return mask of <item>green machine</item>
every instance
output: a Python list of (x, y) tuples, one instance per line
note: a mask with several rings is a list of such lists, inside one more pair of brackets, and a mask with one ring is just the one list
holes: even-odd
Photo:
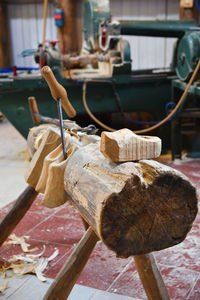
[[(43, 49), (45, 64), (51, 67), (57, 80), (66, 88), (69, 98), (77, 113), (76, 120), (79, 124), (79, 118), (87, 113), (83, 104), (83, 83), (87, 81), (86, 97), (88, 106), (93, 114), (106, 115), (119, 112), (122, 117), (127, 113), (138, 112), (145, 112), (152, 116), (153, 123), (162, 119), (166, 116), (165, 108), (171, 98), (171, 86), (182, 76), (181, 80), (187, 80), (185, 68), (189, 72), (194, 68), (199, 51), (196, 46), (199, 34), (195, 21), (123, 21), (112, 22), (109, 7), (109, 1), (86, 0), (85, 4), (83, 28), (83, 53), (77, 57), (64, 56), (56, 50), (55, 45), (47, 46)], [(15, 76), (7, 73), (0, 73), (0, 109), (3, 113), (23, 136), (27, 136), (29, 128), (33, 126), (27, 102), (28, 96), (34, 96), (37, 100), (40, 113), (52, 117), (56, 117), (56, 110), (46, 83), (40, 74), (40, 70), (19, 73)], [(174, 54), (170, 70), (156, 70), (152, 69), (135, 71), (131, 67), (131, 52), (129, 43), (122, 37), (125, 35), (155, 36), (168, 37), (178, 37), (178, 42)], [(186, 41), (192, 35), (197, 36), (194, 42), (193, 57), (189, 50), (185, 54), (187, 59), (179, 55), (181, 44), (184, 49)], [(164, 147), (169, 144), (169, 123), (161, 127), (156, 133), (162, 138)], [(35, 60), (39, 63), (40, 53), (39, 49), (35, 54)], [(88, 117), (86, 124), (94, 122)], [(108, 126), (111, 118), (107, 118)], [(147, 127), (145, 122), (141, 123)]]
[[(200, 119), (200, 72), (198, 71), (194, 81), (190, 87), (188, 93), (185, 98), (181, 106), (180, 112), (174, 120), (173, 119), (172, 126), (171, 140), (172, 144), (172, 158), (181, 158), (181, 152), (183, 148), (187, 149), (189, 150), (188, 157), (200, 157), (200, 135), (199, 131)], [(188, 31), (178, 43), (176, 59), (175, 63), (176, 69), (177, 79), (172, 80), (172, 96), (175, 102), (179, 99), (181, 95), (186, 88), (187, 84), (191, 77), (195, 69), (200, 58), (200, 32), (196, 31), (192, 32)]]

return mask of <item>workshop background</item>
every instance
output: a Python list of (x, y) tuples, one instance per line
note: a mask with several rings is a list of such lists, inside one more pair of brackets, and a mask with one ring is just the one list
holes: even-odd
[[(41, 205), (43, 197), (40, 193), (25, 216), (15, 228), (9, 244), (4, 244), (0, 250), (0, 272), (2, 276), (0, 280), (0, 298), (4, 300), (41, 300), (48, 289), (84, 234), (85, 230), (78, 211), (67, 203), (52, 210)], [(147, 296), (140, 280), (133, 257), (125, 259), (116, 258), (116, 254), (99, 241), (86, 266), (77, 281), (68, 299), (73, 300), (147, 300)], [(14, 66), (25, 68), (39, 68), (32, 56), (23, 57), (19, 55), (26, 49), (35, 49), (42, 40), (43, 17), (44, 3), (39, 0), (0, 0), (0, 68), (6, 68)], [(154, 252), (155, 257), (171, 300), (200, 300), (200, 217), (198, 213), (191, 230), (184, 241), (178, 245), (164, 250)], [(191, 183), (196, 185), (198, 196), (200, 192), (200, 166), (199, 93), (197, 80), (195, 84), (198, 90), (193, 89), (194, 93), (189, 109), (183, 110), (181, 118), (177, 117), (173, 123), (168, 123), (167, 131), (161, 132), (168, 146), (158, 161), (179, 171), (186, 175)], [(23, 177), (30, 160), (27, 150), (25, 139), (3, 116), (0, 122), (0, 218), (3, 218), (12, 206), (15, 200), (27, 185)], [(197, 24), (199, 20), (198, 1), (146, 0), (110, 0), (110, 7), (112, 20), (196, 20)], [(124, 36), (123, 39), (129, 41), (131, 48), (132, 71), (154, 68), (159, 74), (160, 70), (170, 70), (174, 48), (177, 38), (134, 36)], [(5, 270), (2, 266), (10, 260), (13, 255), (24, 255), (20, 245), (26, 243), (21, 240), (16, 243), (17, 237), (25, 237), (30, 249), (37, 248), (36, 255), (44, 256), (47, 260), (51, 257), (43, 274), (48, 279), (45, 283), (40, 281), (35, 275), (25, 275), (8, 278), (8, 286), (5, 286)], [(57, 40), (57, 29), (55, 25), (54, 14), (56, 7), (55, 2), (49, 1), (47, 15), (46, 40)], [(23, 132), (29, 125), (23, 125), (23, 113), (28, 111), (26, 106), (20, 104), (21, 93), (17, 100), (19, 107), (15, 107), (15, 91), (12, 91), (11, 104), (17, 112), (13, 117), (14, 123), (17, 114), (16, 128), (18, 129), (17, 121), (21, 123), (20, 132), (25, 136)], [(187, 83), (175, 79), (173, 88), (169, 87), (166, 102), (171, 101), (172, 89), (177, 103)], [(13, 80), (18, 83), (17, 92), (23, 89), (16, 75), (7, 78), (2, 72), (0, 88)], [(184, 148), (179, 140), (183, 135), (187, 137), (188, 149)], [(40, 108), (42, 112), (48, 115), (50, 108), (45, 102)], [(81, 124), (87, 125), (94, 122), (87, 116)], [(25, 98), (26, 103), (28, 93), (37, 91), (28, 83), (28, 92)], [(121, 74), (117, 74), (123, 91), (123, 69)], [(125, 80), (134, 78), (135, 74), (125, 74)], [(165, 94), (161, 88), (158, 97), (158, 102)], [(114, 122), (119, 120), (119, 112), (116, 116), (112, 116)], [(169, 71), (170, 80), (176, 76), (173, 69), (173, 74)], [(137, 119), (141, 114), (132, 114), (128, 115)], [(4, 87), (1, 91), (0, 102), (4, 96)], [(90, 93), (91, 98), (98, 93), (94, 90)], [(74, 95), (80, 97), (81, 93), (75, 90)], [(105, 89), (105, 93), (111, 94), (109, 89)], [(27, 74), (23, 74), (33, 76), (29, 69)], [(143, 124), (145, 129), (151, 125)], [(183, 6), (189, 3), (189, 9)], [(26, 118), (31, 118), (29, 111)], [(148, 120), (154, 121), (148, 115)], [(147, 73), (148, 79), (152, 74)], [(9, 90), (5, 96), (9, 97)], [(50, 104), (56, 102), (51, 99)], [(40, 91), (43, 97), (47, 96)], [(146, 103), (150, 102), (147, 96)], [(138, 95), (136, 101), (140, 102)], [(128, 89), (126, 96), (130, 94)], [(3, 107), (6, 111), (5, 102)]]
[[(12, 61), (14, 65), (21, 67), (37, 67), (32, 58), (32, 57), (19, 58), (18, 56), (24, 49), (35, 48), (38, 43), (42, 41), (43, 10), (43, 3), (24, 3), (20, 4), (21, 1), (12, 1), (8, 0), (8, 15), (11, 37)], [(114, 20), (157, 20), (179, 20), (179, 1), (167, 0), (162, 1), (158, 0), (146, 0), (142, 1), (136, 0), (133, 1), (129, 0), (125, 1), (115, 0), (110, 0), (110, 8), (112, 16)], [(160, 37), (156, 38), (148, 37), (139, 37), (127, 36), (125, 37), (130, 43), (131, 47), (132, 69), (156, 68), (169, 67), (172, 57), (175, 38), (164, 38)], [(54, 24), (53, 13), (55, 8), (54, 4), (50, 2), (48, 8), (46, 39), (55, 40), (57, 39), (56, 28)], [(30, 0), (26, 2), (31, 2)]]

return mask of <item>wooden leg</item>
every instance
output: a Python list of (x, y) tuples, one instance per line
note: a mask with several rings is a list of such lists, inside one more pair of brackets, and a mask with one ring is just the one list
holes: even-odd
[(33, 187), (30, 186), (29, 185), (17, 199), (12, 207), (8, 212), (3, 218), (0, 223), (0, 247), (3, 243), (14, 229), (26, 213), (30, 207), (34, 200), (38, 194)]
[(90, 255), (96, 244), (98, 240), (97, 236), (90, 226), (82, 238), (79, 242), (74, 250), (58, 274), (42, 300), (53, 300), (57, 299), (62, 300), (66, 300), (69, 295), (79, 276), (81, 272), (88, 260)]
[(152, 253), (148, 253), (150, 254), (140, 255), (134, 256), (135, 263), (146, 294), (149, 300), (169, 300), (170, 298), (161, 274), (159, 270), (155, 259)]
[(89, 224), (87, 223), (83, 217), (81, 217), (83, 225), (84, 225), (85, 230), (87, 230), (89, 228)]

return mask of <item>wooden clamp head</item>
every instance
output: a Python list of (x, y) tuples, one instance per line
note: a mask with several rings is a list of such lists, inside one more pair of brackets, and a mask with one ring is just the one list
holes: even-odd
[(39, 114), (39, 112), (37, 104), (35, 97), (29, 97), (28, 99), (29, 107), (31, 114), (33, 122), (36, 124), (40, 122), (40, 118), (35, 115), (35, 113)]
[(59, 100), (57, 99), (61, 98), (61, 102), (64, 109), (68, 116), (72, 118), (76, 116), (76, 112), (70, 102), (68, 98), (67, 93), (65, 89), (62, 85), (58, 83), (50, 67), (48, 66), (44, 66), (41, 71), (43, 76), (47, 82), (48, 85), (50, 89), (52, 96), (55, 100)]

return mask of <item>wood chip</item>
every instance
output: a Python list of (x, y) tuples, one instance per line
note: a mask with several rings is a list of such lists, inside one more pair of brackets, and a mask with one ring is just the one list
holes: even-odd
[(2, 294), (5, 290), (6, 288), (7, 290), (8, 285), (8, 281), (4, 281), (0, 288), (0, 294)]
[(30, 244), (26, 243), (25, 238), (27, 239), (30, 237), (26, 236), (18, 237), (14, 234), (11, 234), (9, 237), (10, 240), (3, 243), (5, 244), (3, 245), (16, 244), (20, 245), (24, 253), (25, 252), (29, 252), (31, 250), (27, 248), (31, 247), (30, 246)]
[[(24, 275), (28, 273), (36, 274), (39, 280), (43, 281), (47, 281), (42, 272), (46, 269), (46, 268), (49, 262), (50, 261), (54, 259), (59, 253), (58, 249), (55, 249), (55, 250), (51, 256), (47, 257), (42, 257), (46, 249), (46, 245), (43, 245), (43, 248), (41, 252), (37, 254), (30, 254), (22, 255), (24, 254), (13, 255), (9, 260), (9, 264), (8, 266), (2, 265), (0, 265), (0, 271), (2, 274), (2, 278)], [(5, 245), (14, 244), (19, 244), (25, 253), (29, 252), (33, 252), (39, 249), (37, 247), (30, 249), (29, 250), (30, 244), (26, 243), (25, 239), (29, 239), (29, 236), (18, 237), (14, 234), (12, 234), (8, 237), (11, 239), (3, 244), (7, 244)], [(14, 275), (8, 275), (7, 276), (6, 271), (11, 269)]]
[(32, 255), (28, 254), (24, 256), (25, 255), (14, 255), (9, 259), (10, 265), (6, 268), (5, 269), (4, 274), (9, 269), (13, 271), (13, 273), (17, 275), (17, 276), (24, 275), (29, 273), (36, 274), (37, 278), (42, 281), (46, 281), (46, 279), (43, 273), (47, 266), (49, 261), (53, 260), (59, 253), (58, 249), (55, 249), (54, 253), (49, 257), (41, 257), (41, 256), (44, 252), (46, 248), (44, 245), (42, 252), (38, 253), (40, 254)]

